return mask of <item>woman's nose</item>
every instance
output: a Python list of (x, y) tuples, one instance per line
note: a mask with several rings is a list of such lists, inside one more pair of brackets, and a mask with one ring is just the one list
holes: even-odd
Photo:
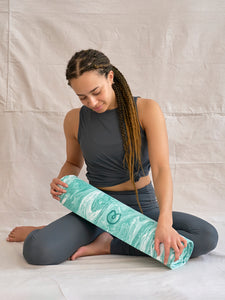
[(98, 102), (96, 98), (92, 96), (90, 96), (88, 100), (88, 105), (91, 107), (95, 107)]

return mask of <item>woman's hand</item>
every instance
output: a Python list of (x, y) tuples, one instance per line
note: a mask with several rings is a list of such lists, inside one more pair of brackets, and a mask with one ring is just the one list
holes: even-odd
[(59, 196), (63, 193), (66, 193), (66, 190), (61, 188), (61, 187), (58, 186), (61, 185), (63, 187), (67, 188), (68, 186), (67, 184), (63, 182), (58, 178), (54, 178), (51, 183), (50, 185), (51, 189), (50, 192), (53, 198), (60, 201), (60, 198), (57, 196)]
[(164, 264), (167, 264), (170, 252), (170, 248), (174, 248), (173, 249), (175, 253), (175, 260), (173, 261), (177, 261), (182, 253), (183, 249), (187, 246), (187, 242), (185, 238), (183, 237), (171, 226), (166, 225), (159, 222), (158, 223), (155, 234), (155, 249), (158, 256), (160, 255), (160, 243), (163, 243), (164, 245), (165, 254), (164, 259)]

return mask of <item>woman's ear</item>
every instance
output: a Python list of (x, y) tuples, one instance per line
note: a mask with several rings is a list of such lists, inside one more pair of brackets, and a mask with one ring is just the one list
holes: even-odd
[(108, 74), (107, 80), (108, 79), (111, 85), (112, 84), (114, 83), (114, 72), (111, 70)]

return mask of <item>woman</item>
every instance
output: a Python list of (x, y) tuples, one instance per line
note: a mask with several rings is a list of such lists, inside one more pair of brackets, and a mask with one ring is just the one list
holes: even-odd
[[(68, 83), (80, 99), (83, 104), (82, 108), (74, 109), (67, 113), (64, 122), (64, 130), (66, 139), (67, 159), (57, 178), (54, 178), (51, 184), (51, 193), (54, 199), (60, 200), (59, 196), (66, 191), (66, 184), (60, 180), (63, 176), (71, 174), (78, 176), (85, 160), (87, 167), (87, 176), (89, 183), (122, 202), (158, 221), (155, 237), (155, 250), (159, 256), (159, 244), (164, 243), (165, 251), (165, 264), (168, 260), (170, 248), (174, 248), (176, 261), (186, 246), (186, 241), (181, 235), (185, 236), (194, 242), (192, 258), (207, 253), (215, 248), (218, 240), (218, 235), (216, 230), (212, 225), (197, 217), (179, 212), (172, 212), (173, 187), (169, 161), (168, 139), (164, 117), (157, 103), (152, 100), (133, 97), (124, 77), (116, 67), (112, 66), (108, 58), (101, 52), (90, 49), (78, 52), (71, 58), (67, 66), (66, 75)], [(69, 258), (73, 260), (81, 256), (107, 254), (146, 255), (81, 218), (73, 213), (69, 214), (46, 226), (36, 227), (17, 227), (9, 234), (8, 241), (14, 241), (25, 240), (23, 254), (28, 263), (40, 265), (55, 264), (61, 263)], [(154, 189), (149, 176), (150, 166), (154, 185)]]

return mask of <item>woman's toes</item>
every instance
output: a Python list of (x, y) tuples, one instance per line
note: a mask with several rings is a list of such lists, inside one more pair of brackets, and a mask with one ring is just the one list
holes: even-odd
[(74, 260), (79, 257), (84, 256), (86, 255), (85, 250), (85, 246), (82, 247), (81, 247), (71, 256), (71, 260)]
[(7, 240), (7, 241), (12, 242), (23, 242), (26, 238), (29, 233), (34, 230), (40, 227), (26, 226), (18, 226), (20, 227), (15, 227), (9, 234)]
[(15, 236), (13, 235), (9, 235), (6, 240), (10, 242), (16, 241), (15, 240)]

